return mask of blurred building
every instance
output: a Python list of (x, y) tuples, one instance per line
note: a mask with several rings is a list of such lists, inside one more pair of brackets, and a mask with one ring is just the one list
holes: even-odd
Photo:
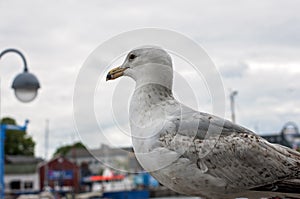
[(74, 192), (72, 191), (78, 192), (79, 190), (79, 183), (80, 171), (78, 166), (64, 157), (57, 157), (45, 163), (40, 165), (39, 170), (39, 174), (40, 190), (44, 190), (46, 186), (47, 187), (51, 187), (54, 191), (59, 192)]
[(18, 155), (16, 156), (10, 155), (6, 155), (5, 158), (5, 175), (4, 179), (5, 183), (5, 191), (8, 195), (9, 194), (33, 193), (39, 191), (39, 186), (38, 165), (43, 161), (41, 158), (37, 158), (30, 156), (22, 156)]
[(142, 170), (142, 168), (138, 162), (133, 152), (132, 147), (114, 148), (104, 144), (102, 144), (100, 148), (96, 149), (86, 150), (88, 149), (74, 149), (68, 152), (65, 157), (78, 165), (83, 165), (88, 167), (90, 171), (93, 175), (97, 175), (101, 174), (104, 169), (108, 167), (133, 172)]

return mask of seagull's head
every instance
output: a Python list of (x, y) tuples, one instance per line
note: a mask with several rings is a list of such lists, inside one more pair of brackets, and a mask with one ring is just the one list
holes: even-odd
[(121, 66), (113, 69), (109, 71), (107, 75), (106, 80), (112, 80), (118, 78), (122, 76), (128, 76), (134, 79), (138, 83), (155, 83), (162, 84), (168, 87), (172, 85), (173, 70), (172, 67), (172, 60), (169, 54), (163, 49), (158, 47), (152, 46), (148, 46), (146, 47), (136, 48), (129, 52), (125, 59), (125, 60)]

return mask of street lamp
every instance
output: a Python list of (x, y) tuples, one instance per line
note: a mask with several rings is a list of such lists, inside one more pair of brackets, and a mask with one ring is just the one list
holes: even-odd
[[(0, 53), (0, 59), (5, 54), (11, 52), (17, 53), (22, 59), (24, 66), (24, 71), (16, 76), (13, 82), (12, 87), (14, 90), (16, 98), (22, 102), (26, 103), (31, 101), (34, 100), (37, 95), (38, 90), (40, 87), (39, 81), (34, 74), (28, 72), (28, 69), (26, 60), (23, 54), (19, 51), (15, 49), (7, 49)], [(0, 198), (3, 199), (5, 195), (5, 191), (4, 190), (5, 186), (4, 179), (4, 168), (5, 164), (4, 151), (4, 145), (6, 130), (11, 130), (26, 131), (26, 130), (28, 122), (26, 119), (24, 127), (23, 126), (0, 124)]]
[(238, 93), (238, 91), (233, 91), (230, 93), (230, 97), (231, 111), (231, 118), (233, 123), (235, 123), (236, 119), (235, 112), (235, 101), (234, 99), (235, 97)]
[(13, 49), (5, 49), (0, 55), (0, 60), (3, 55), (7, 53), (12, 52), (16, 53), (21, 56), (24, 66), (24, 71), (16, 76), (13, 82), (12, 87), (14, 90), (16, 98), (22, 102), (26, 103), (31, 101), (35, 99), (37, 95), (38, 90), (40, 86), (39, 82), (35, 75), (29, 72), (28, 69), (26, 60), (24, 56), (19, 50)]

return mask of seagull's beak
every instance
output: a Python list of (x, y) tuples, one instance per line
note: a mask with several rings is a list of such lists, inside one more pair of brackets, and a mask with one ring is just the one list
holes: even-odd
[(106, 77), (106, 81), (115, 79), (119, 77), (123, 76), (124, 72), (128, 67), (119, 67), (115, 68), (109, 71)]

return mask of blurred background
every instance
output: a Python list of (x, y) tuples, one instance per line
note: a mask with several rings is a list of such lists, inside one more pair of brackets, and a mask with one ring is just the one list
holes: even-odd
[[(25, 134), (8, 129), (6, 133), (12, 135), (5, 147), (6, 178), (5, 183), (7, 193), (15, 196), (24, 192), (38, 192), (47, 188), (64, 192), (104, 189), (103, 181), (123, 181), (128, 174), (113, 170), (104, 163), (133, 172), (142, 170), (134, 158), (129, 138), (114, 129), (110, 120), (102, 131), (110, 132), (108, 136), (114, 143), (107, 143), (103, 140), (96, 140), (93, 146), (83, 143), (77, 133), (73, 117), (73, 94), (77, 76), (84, 62), (92, 51), (103, 42), (118, 34), (135, 29), (149, 27), (168, 29), (178, 32), (192, 39), (203, 47), (216, 65), (222, 78), (226, 95), (226, 118), (253, 130), (258, 134), (264, 136), (271, 142), (277, 142), (296, 149), (300, 146), (298, 127), (300, 120), (300, 26), (299, 1), (267, 0), (262, 2), (229, 0), (221, 1), (150, 1), (144, 2), (132, 0), (128, 1), (109, 1), (103, 0), (73, 1), (1, 0), (0, 5), (0, 53), (9, 48), (19, 49), (26, 58), (29, 70), (38, 78), (41, 87), (35, 100), (28, 103), (21, 103), (14, 95), (11, 85), (16, 75), (24, 70), (22, 60), (14, 53), (7, 54), (0, 59), (1, 97), (1, 112), (2, 124), (22, 125), (26, 119), (30, 120)], [(125, 186), (138, 188), (150, 186), (157, 187), (157, 182), (149, 176), (130, 176), (131, 182)], [(200, 108), (204, 111), (210, 112), (210, 99), (200, 101)], [(100, 161), (93, 158), (85, 148), (92, 150), (104, 159)], [(106, 98), (99, 103), (106, 104), (110, 102)], [(97, 133), (97, 129), (87, 129), (86, 131)], [(27, 170), (21, 171), (25, 164), (29, 164)], [(99, 176), (95, 179), (85, 178), (91, 176)], [(123, 150), (113, 151), (120, 146)], [(100, 178), (108, 175), (112, 178)], [(132, 90), (133, 83), (128, 83)]]

